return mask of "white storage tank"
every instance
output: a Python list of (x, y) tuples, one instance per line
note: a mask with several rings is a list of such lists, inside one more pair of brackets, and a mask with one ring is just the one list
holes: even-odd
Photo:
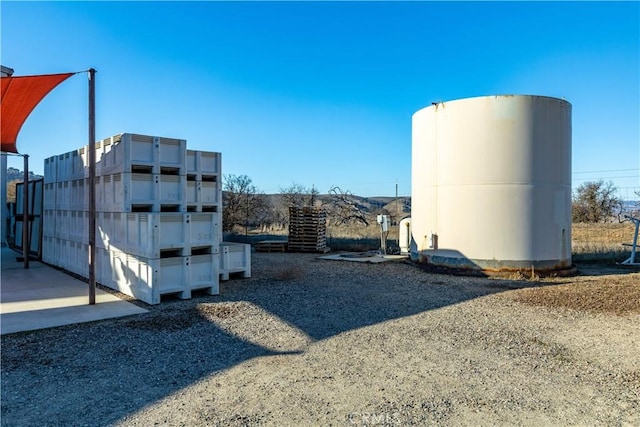
[(541, 96), (517, 95), (501, 95), (480, 97), (435, 103), (414, 113), (412, 125), (412, 203), (411, 230), (413, 241), (411, 252), (412, 260), (440, 267), (477, 270), (486, 272), (523, 271), (540, 273), (559, 272), (571, 270), (571, 104), (565, 100)]

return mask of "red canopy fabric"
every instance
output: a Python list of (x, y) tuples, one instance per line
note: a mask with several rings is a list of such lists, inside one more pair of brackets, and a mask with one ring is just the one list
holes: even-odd
[(30, 76), (8, 77), (1, 77), (0, 106), (0, 133), (1, 151), (5, 152), (18, 153), (16, 143), (18, 134), (25, 120), (41, 100), (60, 83), (75, 73)]

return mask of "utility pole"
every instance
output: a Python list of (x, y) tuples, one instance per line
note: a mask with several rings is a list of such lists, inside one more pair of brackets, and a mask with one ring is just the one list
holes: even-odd
[(396, 218), (395, 223), (397, 224), (399, 221), (399, 215), (398, 196), (398, 183), (396, 180), (395, 191), (395, 198), (396, 214)]
[(89, 255), (89, 304), (93, 306), (96, 302), (96, 277), (95, 273), (96, 265), (96, 202), (95, 185), (96, 163), (95, 136), (95, 76), (96, 70), (92, 68), (88, 69), (89, 99), (88, 114), (89, 130), (88, 134), (89, 142), (88, 146), (89, 152), (89, 221), (88, 227)]
[[(398, 201), (398, 182), (396, 179), (395, 194), (396, 215), (395, 225), (398, 226), (400, 221), (400, 217)], [(400, 234), (398, 229), (398, 232), (397, 239), (396, 243), (399, 248), (400, 245)]]

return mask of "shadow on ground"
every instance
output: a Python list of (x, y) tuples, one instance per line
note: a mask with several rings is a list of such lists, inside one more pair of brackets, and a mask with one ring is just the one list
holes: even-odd
[[(64, 327), (2, 337), (2, 425), (85, 425), (104, 426), (126, 421), (127, 417), (162, 399), (178, 395), (182, 389), (253, 358), (296, 353), (274, 351), (241, 338), (221, 328), (198, 310), (198, 304), (250, 303), (275, 316), (314, 341), (326, 339), (348, 331), (456, 304), (486, 295), (539, 284), (472, 277), (458, 277), (454, 285), (446, 284), (443, 276), (424, 272), (411, 265), (400, 263), (365, 264), (349, 262), (349, 275), (345, 276), (341, 261), (316, 260), (315, 255), (295, 255), (302, 258), (304, 270), (277, 269), (290, 254), (255, 254), (266, 267), (251, 279), (223, 282), (220, 296), (198, 296), (188, 301), (168, 300), (148, 313), (134, 317)], [(307, 280), (308, 270), (320, 270), (319, 279)], [(221, 310), (214, 315), (225, 317), (229, 311)]]

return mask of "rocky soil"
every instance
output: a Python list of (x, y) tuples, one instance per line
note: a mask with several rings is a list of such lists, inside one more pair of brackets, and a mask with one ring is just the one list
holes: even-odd
[(6, 336), (1, 340), (1, 425), (6, 426), (140, 426), (163, 425), (177, 426), (254, 425), (293, 426), (338, 425), (640, 425), (640, 273), (613, 267), (583, 266), (581, 276), (533, 281), (451, 276), (429, 273), (405, 262), (375, 264), (321, 260), (314, 254), (253, 254), (253, 278), (221, 282), (221, 296), (198, 295), (187, 301), (167, 298), (147, 314)]

